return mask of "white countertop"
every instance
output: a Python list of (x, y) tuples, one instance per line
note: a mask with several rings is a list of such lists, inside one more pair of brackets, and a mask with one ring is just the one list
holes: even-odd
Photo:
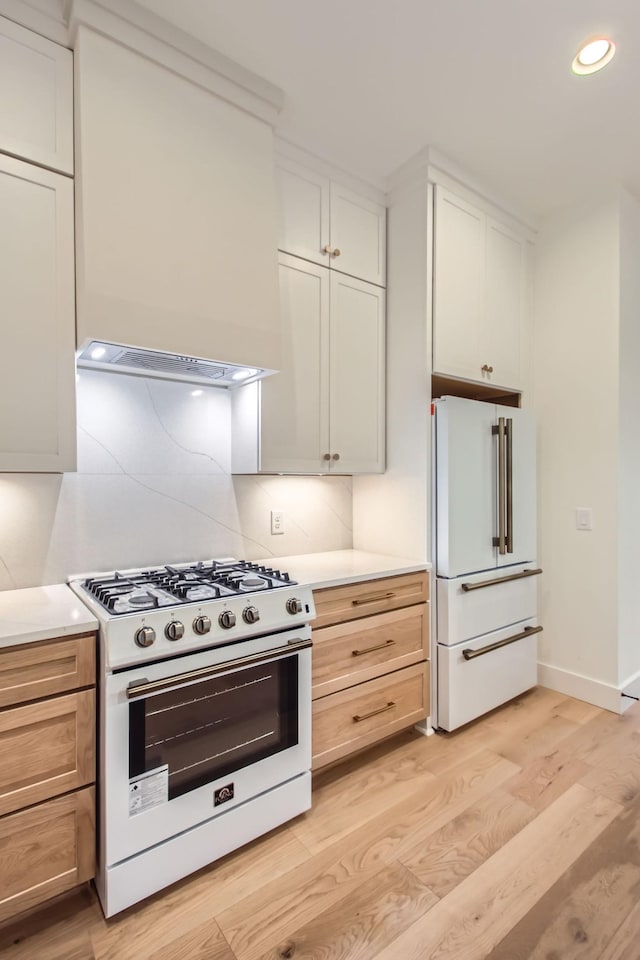
[(352, 583), (363, 580), (380, 578), (430, 569), (430, 564), (414, 560), (370, 553), (357, 550), (343, 550), (284, 557), (272, 557), (258, 562), (288, 572), (292, 579), (315, 588), (321, 588)]
[(66, 584), (0, 591), (0, 648), (97, 630), (99, 623)]

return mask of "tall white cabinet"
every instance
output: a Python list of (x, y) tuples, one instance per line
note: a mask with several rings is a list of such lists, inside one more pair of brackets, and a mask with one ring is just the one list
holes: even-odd
[(234, 392), (234, 473), (349, 474), (384, 472), (385, 465), (385, 290), (381, 285), (385, 276), (385, 206), (291, 159), (278, 157), (280, 324), (282, 359), (279, 374)]
[(3, 91), (0, 106), (0, 306), (3, 340), (0, 364), (0, 471), (29, 472), (62, 472), (76, 469), (75, 398), (74, 202), (72, 178), (34, 164), (51, 166), (70, 174), (73, 169), (72, 117), (72, 53), (0, 17), (0, 86)]
[(437, 183), (434, 190), (433, 313), (433, 371), (437, 374), (519, 390), (523, 385), (523, 364), (524, 332), (527, 291), (527, 239), (525, 231), (519, 232), (481, 206)]

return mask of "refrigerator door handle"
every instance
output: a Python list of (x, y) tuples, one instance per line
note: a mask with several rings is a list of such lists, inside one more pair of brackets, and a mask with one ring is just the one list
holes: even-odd
[(505, 435), (506, 455), (506, 552), (511, 554), (514, 553), (513, 542), (513, 448), (512, 444), (513, 438), (513, 420), (509, 417), (506, 421)]
[(536, 627), (527, 626), (520, 632), (512, 636), (478, 649), (467, 648), (461, 651), (463, 658), (468, 661), (487, 654), (523, 639), (537, 633), (542, 632), (543, 626), (534, 626)]
[(492, 426), (492, 434), (498, 436), (498, 536), (493, 538), (493, 546), (498, 546), (500, 555), (505, 555), (507, 551), (507, 546), (505, 533), (507, 508), (506, 485), (506, 474), (505, 439), (506, 435), (505, 418), (499, 417), (497, 426)]

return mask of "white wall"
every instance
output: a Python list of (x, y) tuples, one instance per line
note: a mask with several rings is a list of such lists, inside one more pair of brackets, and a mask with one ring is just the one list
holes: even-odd
[(429, 559), (429, 489), (430, 405), (430, 330), (427, 313), (427, 287), (429, 248), (427, 225), (428, 186), (425, 182), (416, 184), (393, 199), (388, 211), (387, 376), (387, 469), (385, 475), (354, 478), (354, 547), (423, 561)]
[(623, 687), (640, 672), (640, 204), (624, 190), (621, 196), (620, 249), (620, 319), (619, 446), (618, 511), (619, 545), (618, 567), (619, 573), (619, 682)]
[[(78, 472), (74, 474), (0, 474), (0, 590), (63, 581), (69, 574), (230, 555), (242, 558), (260, 558), (352, 547), (352, 499), (350, 478), (231, 477), (230, 472), (230, 405), (227, 391), (205, 386), (199, 396), (192, 396), (194, 385), (82, 369), (78, 383)], [(270, 509), (285, 510), (285, 534), (277, 537), (270, 534)]]
[[(618, 429), (619, 207), (615, 198), (541, 226), (536, 253), (534, 345), (534, 406), (538, 423), (539, 519), (539, 563), (542, 569), (539, 617), (544, 629), (539, 641), (539, 659), (551, 668), (541, 680), (562, 680), (558, 670), (591, 678), (602, 683), (617, 685), (618, 578)], [(592, 507), (595, 527), (591, 533), (575, 530), (575, 507)]]

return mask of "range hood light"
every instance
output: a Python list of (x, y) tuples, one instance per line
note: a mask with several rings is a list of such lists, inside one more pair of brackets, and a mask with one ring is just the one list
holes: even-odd
[[(226, 363), (203, 358), (169, 353), (164, 351), (143, 349), (138, 347), (94, 340), (87, 343), (78, 351), (77, 366), (123, 373), (228, 388), (232, 388), (275, 372), (276, 371), (244, 366), (236, 363)], [(198, 396), (202, 391), (193, 391), (192, 396)]]
[(191, 396), (194, 397), (198, 397), (202, 395), (204, 391), (201, 389), (196, 389), (192, 391), (191, 392)]

